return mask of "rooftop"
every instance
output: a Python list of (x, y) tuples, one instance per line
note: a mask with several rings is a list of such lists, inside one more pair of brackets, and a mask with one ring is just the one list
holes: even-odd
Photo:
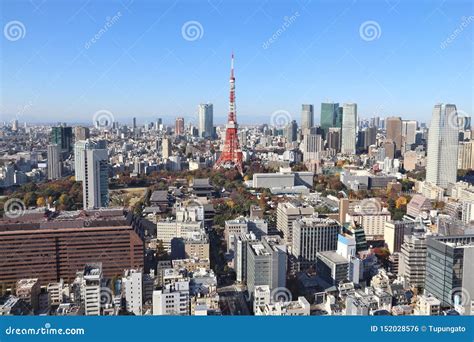
[(17, 290), (20, 290), (32, 288), (38, 281), (38, 278), (30, 278), (28, 279), (24, 279), (18, 280), (16, 286)]
[(8, 219), (0, 219), (0, 233), (5, 233), (22, 230), (55, 229), (91, 228), (96, 227), (119, 227), (130, 226), (127, 220), (125, 211), (121, 209), (99, 209), (95, 210), (88, 210), (66, 211), (43, 216), (41, 218), (24, 215), (14, 220)]
[(334, 251), (324, 251), (322, 252), (318, 252), (318, 257), (321, 256), (332, 262), (336, 264), (343, 264), (348, 263), (348, 260), (339, 254)]

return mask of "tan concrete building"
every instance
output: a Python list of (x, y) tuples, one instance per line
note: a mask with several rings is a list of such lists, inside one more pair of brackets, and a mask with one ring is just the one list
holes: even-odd
[(284, 239), (287, 245), (291, 245), (293, 237), (293, 222), (297, 219), (303, 217), (308, 217), (314, 215), (314, 208), (310, 206), (306, 206), (295, 202), (288, 202), (286, 203), (279, 203), (277, 209), (277, 229), (281, 231), (283, 234)]

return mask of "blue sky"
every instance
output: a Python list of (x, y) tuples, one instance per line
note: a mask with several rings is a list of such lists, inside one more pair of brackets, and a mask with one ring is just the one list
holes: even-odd
[[(240, 123), (269, 123), (272, 112), (286, 110), (299, 122), (301, 103), (314, 103), (318, 122), (321, 101), (357, 102), (360, 117), (396, 115), (428, 122), (434, 104), (438, 102), (455, 103), (461, 111), (472, 114), (474, 100), (473, 53), (474, 12), (472, 0), (437, 1), (328, 1), (226, 1), (220, 0), (200, 1), (102, 0), (96, 1), (74, 0), (65, 1), (41, 0), (22, 1), (4, 0), (1, 6), (1, 25), (3, 29), (12, 21), (20, 21), (25, 28), (24, 37), (13, 41), (8, 39), (5, 31), (1, 38), (0, 111), (1, 121), (9, 121), (16, 117), (22, 122), (54, 122), (59, 121), (91, 123), (94, 113), (104, 109), (112, 112), (117, 122), (128, 123), (134, 115), (140, 124), (162, 116), (165, 122), (172, 122), (177, 115), (195, 121), (198, 103), (213, 102), (215, 123), (223, 123), (227, 117), (230, 56), (235, 51), (237, 113)], [(182, 33), (183, 24), (197, 21), (199, 34), (196, 40)], [(361, 33), (360, 28), (368, 21), (375, 22), (376, 37)], [(101, 34), (109, 18), (111, 25)], [(100, 37), (94, 42), (90, 41), (97, 33)]]

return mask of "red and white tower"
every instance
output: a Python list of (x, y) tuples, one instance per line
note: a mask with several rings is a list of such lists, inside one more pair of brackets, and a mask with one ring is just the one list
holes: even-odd
[(231, 64), (230, 87), (229, 112), (228, 117), (228, 122), (226, 126), (225, 144), (224, 145), (220, 157), (213, 167), (216, 169), (221, 167), (230, 168), (235, 167), (243, 176), (243, 165), (242, 167), (243, 159), (242, 152), (237, 135), (238, 127), (236, 116), (235, 95), (234, 59), (234, 55), (232, 54)]

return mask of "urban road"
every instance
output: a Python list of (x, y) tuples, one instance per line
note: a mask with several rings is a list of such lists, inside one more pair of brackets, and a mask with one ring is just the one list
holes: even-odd
[(246, 296), (246, 292), (242, 291), (242, 289), (235, 285), (223, 287), (217, 290), (219, 295), (219, 305), (221, 309), (223, 315), (251, 315), (250, 311), (247, 305)]

